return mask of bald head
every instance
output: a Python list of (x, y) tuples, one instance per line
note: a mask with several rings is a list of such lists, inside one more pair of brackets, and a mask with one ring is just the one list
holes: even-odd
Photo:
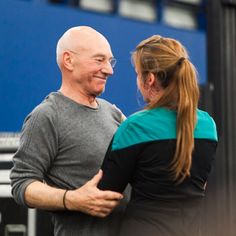
[(78, 51), (82, 52), (83, 51), (92, 49), (94, 42), (98, 43), (99, 45), (99, 42), (107, 44), (110, 48), (110, 46), (106, 38), (100, 33), (94, 29), (88, 26), (77, 26), (79, 27), (75, 27), (71, 28), (65, 32), (59, 40), (57, 44), (56, 54), (57, 58), (57, 63), (60, 69), (61, 68), (62, 54), (67, 50)]

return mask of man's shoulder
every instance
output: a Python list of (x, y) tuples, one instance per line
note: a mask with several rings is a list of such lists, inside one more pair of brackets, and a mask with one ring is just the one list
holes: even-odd
[(57, 107), (56, 103), (57, 98), (56, 100), (54, 93), (51, 93), (45, 97), (43, 101), (39, 104), (30, 112), (26, 118), (27, 120), (30, 117), (39, 117), (37, 118), (50, 117), (55, 116), (57, 112), (56, 113)]
[(119, 123), (121, 123), (125, 118), (125, 117), (121, 110), (114, 104), (112, 104), (108, 101), (104, 99), (100, 98), (98, 98), (98, 102), (100, 107), (100, 111), (104, 114), (105, 111), (105, 114), (109, 114), (110, 117), (110, 115)]
[(43, 101), (34, 108), (32, 112), (50, 112), (54, 110), (55, 110), (56, 106), (56, 101), (57, 99), (55, 95), (53, 94), (55, 93), (51, 93), (45, 97)]
[(121, 113), (122, 113), (120, 109), (114, 104), (113, 104), (106, 100), (102, 98), (98, 98), (97, 100), (100, 106), (104, 107), (108, 109), (110, 109), (116, 112)]
[(97, 98), (97, 100), (99, 104), (100, 105), (104, 105), (111, 106), (112, 108), (112, 104), (110, 102), (103, 98)]

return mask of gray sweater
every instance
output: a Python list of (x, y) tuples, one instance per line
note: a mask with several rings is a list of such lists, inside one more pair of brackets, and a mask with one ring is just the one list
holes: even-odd
[[(14, 166), (10, 175), (13, 195), (16, 201), (20, 204), (26, 205), (24, 199), (24, 193), (27, 186), (32, 182), (36, 180), (45, 181), (48, 185), (64, 189), (75, 189), (80, 187), (93, 177), (99, 170), (103, 160), (105, 153), (114, 133), (119, 125), (121, 120), (121, 114), (116, 108), (106, 101), (102, 99), (98, 99), (99, 106), (95, 109), (79, 104), (64, 96), (59, 91), (51, 94), (26, 117), (22, 131), (19, 148), (13, 158)], [(120, 205), (108, 218), (100, 219), (83, 214), (79, 212), (69, 212), (63, 211), (52, 212), (52, 218), (54, 225), (54, 233), (58, 236), (83, 235), (92, 236), (97, 235), (106, 236), (115, 234), (116, 230), (119, 226), (119, 219), (122, 214), (124, 206)]]

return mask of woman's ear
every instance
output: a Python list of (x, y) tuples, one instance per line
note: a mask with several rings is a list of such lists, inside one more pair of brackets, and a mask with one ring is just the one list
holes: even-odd
[(155, 75), (153, 73), (149, 73), (147, 76), (146, 83), (150, 86), (148, 87), (152, 87), (154, 84), (156, 80)]
[(147, 77), (147, 78), (146, 82), (149, 87), (153, 89), (157, 92), (159, 92), (162, 88), (161, 84), (157, 77), (152, 73), (149, 73)]
[(67, 70), (72, 71), (73, 69), (73, 65), (72, 61), (73, 63), (73, 58), (72, 58), (70, 53), (68, 52), (64, 52), (62, 58), (62, 63), (66, 69), (69, 69)]

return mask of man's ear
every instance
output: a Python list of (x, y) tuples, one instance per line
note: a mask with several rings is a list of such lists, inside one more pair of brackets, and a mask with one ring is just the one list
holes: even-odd
[(72, 58), (70, 53), (68, 52), (64, 52), (62, 56), (62, 63), (66, 69), (69, 69), (67, 70), (72, 71), (74, 66), (73, 65), (73, 58)]

